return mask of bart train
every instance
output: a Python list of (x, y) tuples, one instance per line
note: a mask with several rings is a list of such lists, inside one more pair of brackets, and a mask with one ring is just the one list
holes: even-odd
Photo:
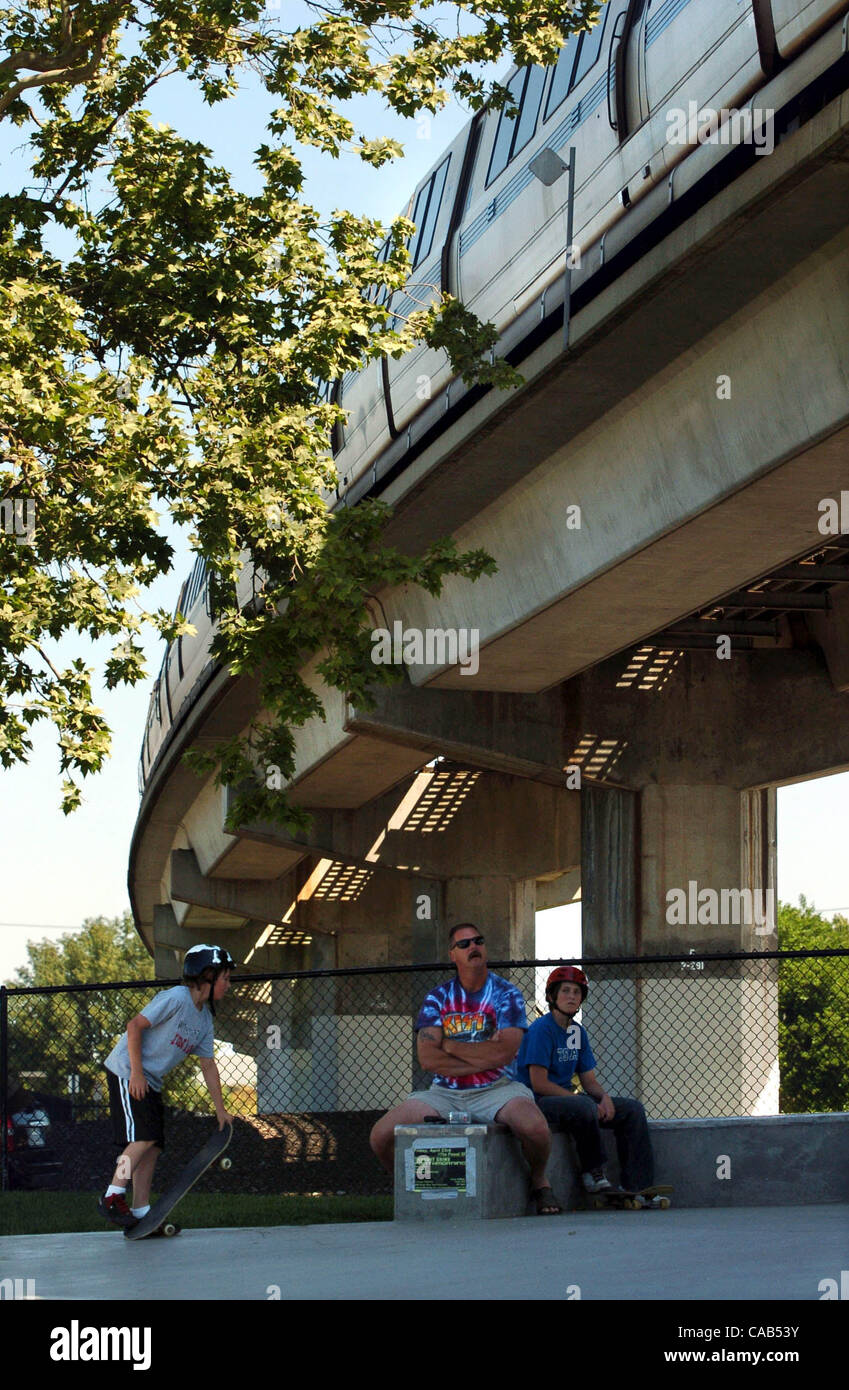
[[(422, 179), (405, 210), (417, 227), (409, 245), (411, 272), (406, 288), (394, 296), (389, 308), (399, 318), (445, 289), (499, 331), (497, 352), (518, 365), (536, 345), (558, 330), (566, 312), (579, 310), (676, 225), (848, 85), (849, 0), (608, 0), (591, 30), (572, 36), (552, 67), (513, 68), (504, 79), (513, 99), (512, 109), (485, 109), (475, 115)], [(377, 493), (481, 396), (482, 388), (466, 386), (452, 371), (446, 355), (423, 346), (399, 359), (374, 362), (328, 387), (347, 415), (332, 441), (338, 480), (331, 506), (351, 505), (369, 493)], [(208, 653), (213, 623), (203, 562), (198, 561), (175, 605), (197, 627), (197, 635), (169, 645), (152, 694), (140, 761), (141, 790), (170, 730), (213, 672)], [(542, 182), (538, 157), (544, 150), (555, 174), (573, 148), (575, 177)], [(572, 238), (566, 247), (570, 191)]]

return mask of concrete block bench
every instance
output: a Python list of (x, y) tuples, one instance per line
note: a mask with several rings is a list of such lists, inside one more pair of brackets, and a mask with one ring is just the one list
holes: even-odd
[[(657, 1180), (674, 1186), (673, 1204), (678, 1207), (751, 1206), (849, 1202), (849, 1113), (762, 1117), (735, 1117), (649, 1121)], [(395, 1132), (395, 1219), (424, 1221), (515, 1217), (531, 1214), (528, 1172), (518, 1142), (504, 1125), (446, 1124), (397, 1125)], [(584, 1203), (574, 1143), (565, 1134), (552, 1134), (552, 1152), (548, 1170), (549, 1180), (564, 1208), (573, 1209)], [(614, 1184), (620, 1180), (613, 1133), (603, 1130), (607, 1175)]]

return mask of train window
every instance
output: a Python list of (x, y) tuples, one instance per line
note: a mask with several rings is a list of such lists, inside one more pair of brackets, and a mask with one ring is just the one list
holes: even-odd
[(535, 131), (546, 73), (545, 69), (535, 65), (518, 71), (507, 85), (514, 103), (520, 109), (515, 113), (504, 109), (500, 112), (499, 125), (493, 149), (487, 181), (487, 186), (504, 170), (511, 160), (531, 139)]
[(535, 65), (528, 70), (528, 80), (525, 90), (515, 138), (511, 154), (511, 158), (523, 149), (532, 138), (535, 133), (543, 89), (546, 78), (546, 69)]
[(425, 217), (430, 189), (430, 180), (419, 191), (411, 217), (416, 226), (416, 230), (412, 236), (408, 248), (411, 259), (411, 264), (415, 266), (417, 259), (417, 251), (421, 231)]
[(582, 35), (578, 34), (572, 34), (561, 52), (556, 65), (553, 79), (547, 102), (545, 116), (546, 120), (564, 101), (572, 85), (571, 79), (575, 63), (575, 59)]
[[(488, 184), (503, 171), (509, 161), (514, 132), (515, 116), (502, 109), (493, 150), (487, 182)], [(513, 101), (518, 106), (520, 102), (526, 75), (524, 71), (519, 71), (507, 85)]]
[(583, 78), (595, 64), (600, 56), (609, 4), (605, 4), (600, 11), (598, 19), (592, 30), (584, 34), (571, 86), (575, 88)]
[(603, 41), (607, 15), (610, 6), (608, 2), (601, 7), (597, 21), (592, 30), (572, 35), (561, 53), (556, 66), (546, 106), (545, 119), (547, 120), (596, 63), (600, 55)]
[(189, 578), (184, 588), (183, 602), (185, 606), (182, 610), (185, 617), (190, 614), (199, 594), (206, 575), (206, 563), (203, 558), (197, 557)]
[(450, 156), (439, 167), (419, 192), (411, 219), (416, 223), (416, 230), (411, 239), (409, 249), (413, 269), (427, 258), (430, 253), (441, 204)]
[[(385, 284), (373, 286), (368, 293), (369, 299), (381, 305), (386, 302), (389, 296), (389, 292)], [(380, 248), (377, 257), (380, 262), (385, 262), (389, 256), (391, 243), (391, 238), (387, 237)]]

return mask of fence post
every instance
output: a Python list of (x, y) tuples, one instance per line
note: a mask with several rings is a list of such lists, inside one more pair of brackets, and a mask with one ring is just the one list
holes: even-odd
[(8, 1089), (8, 998), (6, 986), (0, 985), (0, 1191), (5, 1192), (8, 1186), (7, 1123)]

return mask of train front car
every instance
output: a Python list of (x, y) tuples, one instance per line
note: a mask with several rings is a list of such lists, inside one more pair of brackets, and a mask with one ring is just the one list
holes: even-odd
[[(846, 0), (612, 0), (601, 6), (593, 29), (572, 36), (552, 68), (513, 68), (502, 80), (513, 96), (516, 111), (489, 110), (475, 117), (429, 170), (405, 210), (418, 225), (410, 249), (414, 264), (406, 290), (393, 296), (392, 307), (401, 315), (446, 288), (502, 335), (497, 350), (518, 364), (540, 340), (540, 328), (563, 310), (570, 178), (544, 184), (532, 171), (534, 160), (546, 148), (567, 162), (570, 148), (575, 152), (573, 239), (568, 255), (579, 305), (586, 304), (634, 256), (667, 233), (684, 190), (705, 200), (717, 193), (716, 167), (742, 142), (752, 155), (771, 152), (781, 112), (818, 83), (846, 52)], [(454, 377), (445, 354), (422, 348), (346, 377), (337, 396), (350, 418), (334, 449), (343, 506), (383, 486), (481, 396)]]

